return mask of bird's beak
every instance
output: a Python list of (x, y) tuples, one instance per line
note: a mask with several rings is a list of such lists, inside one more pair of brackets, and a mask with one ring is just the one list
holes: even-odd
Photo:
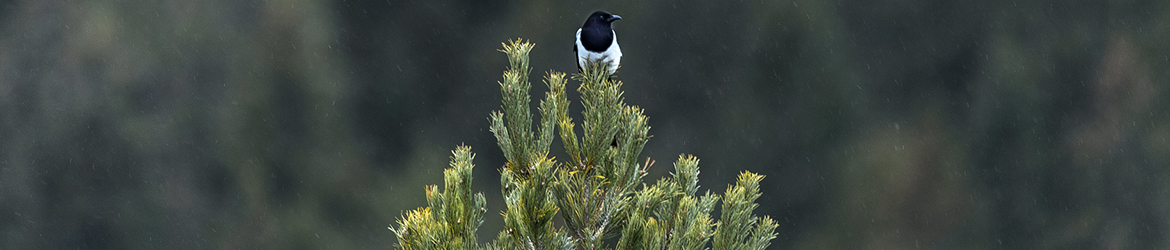
[(608, 22), (612, 22), (617, 20), (621, 20), (622, 18), (621, 16), (617, 15), (613, 15), (608, 19), (607, 20)]

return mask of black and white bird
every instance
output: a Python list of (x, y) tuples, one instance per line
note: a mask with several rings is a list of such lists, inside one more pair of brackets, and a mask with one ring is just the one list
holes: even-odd
[(623, 19), (620, 16), (611, 14), (605, 11), (596, 11), (590, 15), (576, 34), (576, 41), (574, 49), (577, 56), (577, 65), (580, 71), (587, 67), (588, 62), (602, 59), (606, 62), (609, 62), (608, 74), (611, 75), (618, 69), (622, 55), (616, 36), (616, 32), (612, 28), (612, 22)]

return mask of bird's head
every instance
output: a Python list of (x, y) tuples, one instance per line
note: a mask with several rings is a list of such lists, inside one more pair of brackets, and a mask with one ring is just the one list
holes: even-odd
[(614, 15), (605, 11), (597, 11), (592, 13), (589, 19), (598, 23), (607, 25), (617, 20), (622, 20), (622, 16)]

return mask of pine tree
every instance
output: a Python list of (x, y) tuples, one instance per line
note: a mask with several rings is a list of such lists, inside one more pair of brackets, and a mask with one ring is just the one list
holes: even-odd
[[(534, 45), (517, 38), (499, 50), (507, 55), (510, 66), (499, 83), (502, 96), (502, 110), (490, 114), (491, 130), (507, 161), (501, 169), (501, 183), (506, 209), (501, 212), (506, 227), (490, 244), (477, 245), (476, 230), (483, 222), (485, 200), (481, 193), (471, 194), (473, 155), (469, 147), (460, 146), (454, 151), (449, 168), (444, 171), (444, 186), (442, 192), (434, 185), (426, 187), (428, 206), (407, 212), (399, 219), (397, 227), (391, 227), (402, 249), (699, 249), (763, 249), (775, 238), (777, 223), (767, 216), (761, 218), (753, 215), (763, 176), (744, 171), (722, 196), (721, 220), (715, 222), (710, 216), (721, 196), (708, 192), (696, 197), (700, 161), (695, 156), (681, 155), (674, 165), (674, 173), (650, 186), (642, 182), (647, 170), (655, 162), (649, 159), (639, 164), (638, 157), (650, 137), (648, 119), (640, 108), (623, 103), (622, 81), (612, 81), (604, 69), (609, 66), (599, 61), (592, 63), (572, 78), (581, 82), (578, 88), (584, 108), (578, 136), (576, 123), (568, 115), (569, 102), (565, 94), (566, 74), (550, 71), (543, 80), (549, 90), (539, 104), (540, 122), (533, 128), (533, 115), (529, 112), (530, 94), (528, 55)], [(570, 159), (559, 161), (548, 155), (554, 136), (559, 136)], [(559, 212), (564, 222), (564, 228), (557, 228), (552, 221)]]

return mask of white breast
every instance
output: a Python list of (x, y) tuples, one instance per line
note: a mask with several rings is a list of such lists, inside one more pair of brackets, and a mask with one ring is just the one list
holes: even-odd
[(585, 69), (586, 62), (592, 60), (605, 59), (603, 60), (610, 63), (608, 70), (611, 75), (619, 68), (622, 53), (617, 41), (616, 32), (614, 32), (614, 38), (611, 44), (606, 51), (600, 52), (594, 52), (586, 50), (580, 42), (580, 37), (581, 31), (579, 28), (576, 34), (576, 42), (578, 62), (578, 66)]

